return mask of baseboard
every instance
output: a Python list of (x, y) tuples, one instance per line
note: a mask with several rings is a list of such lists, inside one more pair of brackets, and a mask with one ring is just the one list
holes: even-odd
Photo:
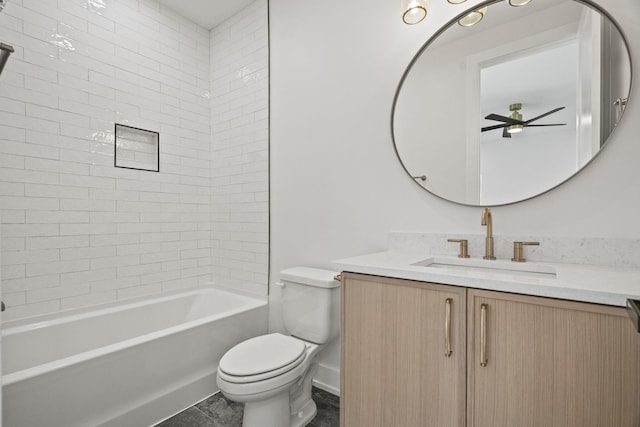
[(319, 364), (318, 369), (313, 381), (313, 385), (321, 389), (337, 396), (340, 396), (340, 373), (339, 369)]

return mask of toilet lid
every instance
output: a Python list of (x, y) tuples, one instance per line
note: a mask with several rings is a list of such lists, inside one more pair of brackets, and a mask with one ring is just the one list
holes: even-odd
[(290, 369), (298, 365), (304, 357), (306, 347), (304, 342), (295, 338), (276, 333), (255, 337), (236, 345), (223, 356), (219, 364), (219, 369), (229, 375), (241, 377), (253, 376), (275, 371), (281, 372), (289, 370), (284, 368), (291, 365)]

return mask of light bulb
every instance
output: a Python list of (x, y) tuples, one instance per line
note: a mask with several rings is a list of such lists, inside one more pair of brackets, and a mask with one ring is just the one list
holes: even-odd
[(427, 15), (427, 11), (426, 6), (424, 0), (410, 0), (403, 9), (403, 14), (402, 16), (403, 22), (409, 25), (414, 25), (422, 21)]
[(532, 0), (509, 0), (509, 4), (512, 6), (516, 7), (523, 6), (529, 3)]
[(487, 9), (486, 5), (485, 7), (476, 10), (469, 13), (460, 19), (458, 20), (458, 24), (464, 27), (469, 27), (474, 25), (481, 21)]

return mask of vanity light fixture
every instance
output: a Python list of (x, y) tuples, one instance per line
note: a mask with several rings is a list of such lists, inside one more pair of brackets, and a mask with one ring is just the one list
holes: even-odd
[(410, 25), (414, 25), (422, 21), (427, 15), (426, 0), (403, 0), (403, 11), (402, 18), (404, 23)]
[(512, 6), (517, 7), (523, 6), (529, 3), (532, 0), (509, 0), (509, 4)]
[(487, 6), (480, 8), (469, 13), (460, 19), (458, 20), (458, 24), (464, 27), (470, 27), (478, 23), (482, 20), (487, 9)]

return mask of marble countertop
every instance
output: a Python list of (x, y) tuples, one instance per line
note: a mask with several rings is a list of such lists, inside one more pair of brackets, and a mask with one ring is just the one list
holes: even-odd
[(640, 269), (543, 262), (533, 262), (517, 263), (506, 260), (484, 260), (480, 258), (459, 259), (455, 256), (396, 251), (386, 251), (332, 261), (333, 265), (337, 270), (373, 275), (406, 279), (530, 295), (603, 304), (624, 307), (628, 298), (640, 300)]

